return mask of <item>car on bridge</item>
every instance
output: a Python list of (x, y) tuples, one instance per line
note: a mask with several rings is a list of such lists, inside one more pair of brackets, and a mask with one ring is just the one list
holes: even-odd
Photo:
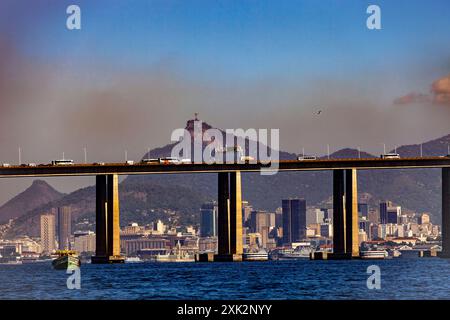
[(9, 167), (12, 166), (8, 163), (4, 163), (0, 166), (5, 167)]

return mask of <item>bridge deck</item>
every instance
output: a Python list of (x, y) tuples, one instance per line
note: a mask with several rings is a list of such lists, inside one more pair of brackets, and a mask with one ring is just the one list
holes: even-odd
[[(124, 163), (105, 163), (104, 165), (92, 164), (78, 164), (62, 166), (48, 165), (39, 165), (34, 167), (28, 166), (20, 166), (0, 167), (0, 178), (15, 177), (73, 176), (88, 176), (110, 174), (130, 175), (137, 174), (185, 173), (210, 173), (239, 171), (246, 172), (255, 172), (271, 167), (267, 164), (254, 163), (214, 164), (197, 163), (183, 164), (144, 164), (138, 163), (131, 165)], [(378, 158), (358, 159), (326, 159), (302, 161), (294, 160), (288, 160), (276, 162), (279, 171), (312, 171), (355, 168), (364, 170), (375, 169), (389, 169), (428, 168), (435, 168), (450, 167), (450, 157), (424, 157), (422, 158), (382, 159)]]

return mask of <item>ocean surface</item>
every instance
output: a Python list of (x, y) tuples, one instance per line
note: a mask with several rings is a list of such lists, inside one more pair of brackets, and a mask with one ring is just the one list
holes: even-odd
[[(81, 268), (81, 289), (67, 289), (67, 279), (70, 275), (65, 271), (53, 270), (49, 262), (20, 265), (0, 265), (0, 299), (450, 299), (450, 260), (435, 258), (401, 258), (376, 261), (359, 260), (345, 261), (311, 261), (307, 260), (229, 263), (134, 263), (118, 265), (100, 265), (84, 264)], [(381, 272), (381, 289), (368, 289), (367, 284), (368, 275), (367, 268), (372, 265), (377, 265)]]

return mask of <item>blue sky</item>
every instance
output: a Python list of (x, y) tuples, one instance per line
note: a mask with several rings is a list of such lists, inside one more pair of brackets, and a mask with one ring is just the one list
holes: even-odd
[[(99, 60), (130, 68), (142, 68), (169, 59), (177, 62), (179, 67), (200, 76), (220, 75), (241, 78), (256, 78), (274, 75), (300, 77), (321, 74), (334, 74), (339, 77), (349, 73), (349, 69), (371, 68), (375, 69), (396, 67), (407, 70), (431, 53), (438, 55), (449, 51), (450, 43), (446, 38), (450, 25), (448, 1), (298, 1), (171, 1), (167, 0), (155, 1), (41, 1), (31, 5), (37, 11), (18, 40), (29, 55), (43, 59), (58, 59), (83, 64), (89, 61)], [(82, 10), (82, 30), (75, 32), (65, 30), (65, 8), (72, 3), (79, 4)], [(383, 31), (370, 31), (365, 28), (366, 8), (370, 3), (381, 6)], [(17, 15), (21, 15), (27, 0), (15, 5)], [(427, 47), (432, 47), (434, 52), (427, 52)]]

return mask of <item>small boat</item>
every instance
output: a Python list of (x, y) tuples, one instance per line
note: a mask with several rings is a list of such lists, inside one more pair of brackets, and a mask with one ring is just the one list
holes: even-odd
[(244, 252), (243, 255), (243, 260), (246, 261), (267, 261), (269, 258), (268, 252), (263, 249), (260, 250), (256, 252)]
[(138, 257), (128, 257), (125, 259), (125, 263), (139, 263), (144, 261), (142, 260)]
[(366, 251), (361, 251), (360, 254), (360, 258), (363, 259), (384, 259), (388, 257), (388, 252), (384, 250), (368, 250)]
[(75, 251), (69, 250), (60, 250), (56, 251), (57, 258), (52, 261), (52, 265), (55, 269), (60, 270), (73, 268), (78, 267), (80, 267), (81, 264), (80, 259)]

